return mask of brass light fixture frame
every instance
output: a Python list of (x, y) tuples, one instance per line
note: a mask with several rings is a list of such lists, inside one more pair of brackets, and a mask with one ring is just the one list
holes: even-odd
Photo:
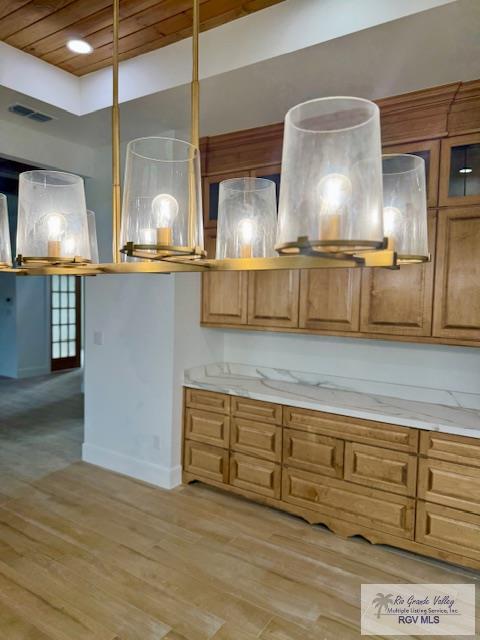
[[(1, 271), (21, 275), (80, 275), (145, 273), (155, 274), (181, 272), (246, 271), (365, 267), (398, 269), (399, 265), (408, 261), (425, 262), (431, 258), (423, 256), (398, 256), (387, 238), (381, 243), (376, 243), (371, 249), (358, 251), (354, 247), (342, 253), (332, 253), (319, 249), (321, 242), (312, 242), (305, 238), (300, 238), (295, 247), (281, 247), (279, 257), (268, 258), (208, 259), (204, 250), (189, 243), (188, 254), (184, 248), (165, 245), (134, 245), (128, 242), (124, 247), (120, 247), (121, 213), (120, 165), (120, 129), (118, 84), (119, 58), (119, 0), (113, 0), (113, 89), (112, 112), (112, 206), (113, 262), (109, 264), (89, 264), (76, 258), (66, 263), (58, 259), (40, 264), (29, 264), (23, 257), (21, 266), (14, 268), (0, 266)], [(191, 114), (191, 135), (192, 145), (199, 149), (199, 76), (198, 72), (200, 19), (199, 12), (199, 0), (193, 0), (193, 72), (191, 86), (192, 109)], [(121, 262), (120, 253), (142, 258), (146, 261)], [(190, 215), (189, 239), (195, 238), (195, 215)], [(196, 189), (193, 171), (190, 182), (190, 190)], [(328, 241), (325, 245), (334, 246), (336, 242)], [(190, 200), (192, 207), (194, 202), (192, 190)], [(343, 249), (348, 243), (341, 242)]]

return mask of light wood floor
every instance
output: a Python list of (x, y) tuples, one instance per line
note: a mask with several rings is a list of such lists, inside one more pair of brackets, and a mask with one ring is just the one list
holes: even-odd
[(383, 547), (373, 546), (360, 539), (344, 540), (321, 527), (312, 527), (301, 520), (197, 484), (167, 492), (79, 462), (82, 431), (82, 416), (78, 374), (66, 374), (18, 384), (0, 380), (0, 639), (7, 640), (345, 640), (359, 637), (359, 595), (361, 582), (480, 582), (479, 574)]

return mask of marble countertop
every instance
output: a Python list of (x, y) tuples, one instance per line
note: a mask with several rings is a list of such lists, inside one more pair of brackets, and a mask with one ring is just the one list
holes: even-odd
[(365, 380), (231, 363), (217, 363), (192, 368), (184, 372), (184, 386), (220, 392), (265, 401), (409, 427), (480, 438), (480, 394), (466, 393)]

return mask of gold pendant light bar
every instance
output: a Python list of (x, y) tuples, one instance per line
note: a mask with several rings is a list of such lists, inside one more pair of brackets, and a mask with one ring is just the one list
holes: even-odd
[(121, 197), (120, 174), (120, 130), (119, 107), (119, 97), (118, 93), (119, 81), (119, 61), (118, 57), (119, 53), (119, 4), (120, 0), (113, 0), (113, 47), (112, 70), (112, 85), (113, 89), (112, 112), (112, 226), (113, 242), (112, 246), (113, 258), (113, 262), (116, 264), (120, 263), (120, 243), (121, 221)]

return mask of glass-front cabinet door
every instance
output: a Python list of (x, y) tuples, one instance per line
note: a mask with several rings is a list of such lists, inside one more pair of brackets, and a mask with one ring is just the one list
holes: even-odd
[(440, 205), (446, 206), (451, 205), (456, 206), (480, 203), (480, 133), (463, 136), (458, 136), (442, 140), (441, 174), (440, 185)]
[(438, 199), (439, 171), (440, 165), (440, 140), (431, 140), (427, 141), (396, 145), (385, 146), (383, 149), (383, 154), (396, 154), (394, 153), (410, 154), (418, 156), (425, 160), (426, 179), (427, 191), (427, 207), (432, 208), (437, 207)]

